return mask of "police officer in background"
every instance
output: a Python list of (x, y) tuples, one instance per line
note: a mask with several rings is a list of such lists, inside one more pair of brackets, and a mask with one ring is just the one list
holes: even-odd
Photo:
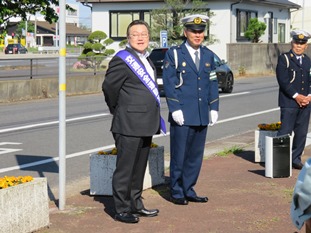
[(307, 42), (311, 35), (307, 32), (303, 30), (296, 30), (291, 32), (292, 41), (291, 42), (291, 49), (290, 51), (279, 56), (276, 71), (277, 80), (279, 85), (279, 104), (281, 111), (281, 127), (277, 135), (280, 136), (294, 133), (292, 149), (292, 167), (296, 169), (302, 169), (303, 165), (301, 161), (301, 156), (305, 146), (308, 129), (310, 114), (311, 88), (310, 89), (311, 83), (310, 70), (311, 66), (310, 59), (307, 55), (303, 54), (308, 47)]
[(191, 15), (181, 19), (184, 26), (184, 35), (186, 39), (181, 45), (170, 48), (167, 52), (164, 61), (163, 76), (164, 88), (169, 110), (170, 134), (170, 182), (171, 200), (174, 204), (187, 205), (189, 201), (203, 203), (208, 201), (207, 196), (199, 197), (194, 189), (200, 172), (204, 150), (208, 125), (214, 125), (218, 118), (219, 99), (218, 88), (218, 83), (215, 71), (214, 57), (214, 53), (202, 45), (204, 38), (204, 33), (208, 19), (207, 15)]

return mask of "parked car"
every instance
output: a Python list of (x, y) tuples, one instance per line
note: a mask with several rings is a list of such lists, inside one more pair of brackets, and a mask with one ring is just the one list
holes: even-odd
[(26, 48), (19, 43), (15, 43), (17, 44), (8, 44), (5, 49), (5, 54), (26, 54), (28, 52), (27, 48)]
[[(217, 74), (219, 88), (225, 93), (231, 93), (233, 89), (234, 79), (233, 72), (224, 60), (222, 60), (215, 54), (214, 58), (216, 67), (216, 76)], [(166, 52), (169, 48), (156, 48), (151, 51), (150, 56), (149, 56), (156, 68), (157, 74), (157, 82), (159, 89), (160, 96), (165, 96), (163, 85), (162, 75), (163, 71), (163, 62)]]

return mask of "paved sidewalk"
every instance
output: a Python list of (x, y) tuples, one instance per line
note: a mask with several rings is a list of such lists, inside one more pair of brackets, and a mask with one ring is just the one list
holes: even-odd
[[(186, 206), (178, 206), (169, 202), (169, 190), (167, 184), (156, 187), (144, 191), (143, 195), (146, 208), (157, 208), (161, 211), (157, 217), (147, 218), (140, 218), (139, 224), (127, 224), (114, 221), (113, 216), (113, 202), (112, 197), (98, 196), (89, 196), (89, 184), (77, 185), (78, 191), (66, 199), (66, 210), (60, 212), (53, 202), (50, 206), (50, 227), (37, 231), (41, 233), (46, 232), (51, 233), (110, 232), (114, 233), (125, 232), (141, 233), (146, 232), (177, 233), (237, 233), (241, 232), (250, 233), (256, 232), (265, 233), (305, 233), (305, 226), (299, 232), (291, 222), (289, 214), (290, 210), (291, 196), (299, 171), (295, 169), (291, 178), (266, 178), (264, 164), (254, 162), (254, 131), (206, 144), (205, 158), (196, 188), (198, 195), (206, 195), (210, 198), (208, 203), (190, 203)], [(227, 156), (215, 156), (215, 153), (233, 146), (239, 146), (244, 148), (243, 152), (237, 155), (231, 154)], [(311, 156), (311, 146), (307, 146), (303, 158), (304, 160)]]

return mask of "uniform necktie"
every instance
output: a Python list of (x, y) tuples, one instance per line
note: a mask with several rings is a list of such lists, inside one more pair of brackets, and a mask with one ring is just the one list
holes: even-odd
[(301, 66), (302, 63), (302, 58), (300, 57), (298, 57), (298, 60)]
[(197, 70), (199, 70), (200, 60), (198, 55), (198, 51), (195, 51), (194, 55), (195, 53), (195, 63)]

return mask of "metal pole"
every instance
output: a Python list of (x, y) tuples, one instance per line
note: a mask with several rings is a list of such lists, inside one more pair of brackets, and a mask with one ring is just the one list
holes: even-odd
[(26, 16), (25, 29), (25, 47), (28, 48), (27, 41), (28, 27), (28, 21)]
[(30, 59), (30, 79), (32, 79), (33, 75), (33, 59)]
[(65, 193), (66, 189), (66, 25), (65, 21), (66, 7), (66, 0), (60, 0), (59, 3), (59, 35), (60, 39), (59, 54), (59, 209), (64, 211), (65, 207), (65, 201), (66, 197)]
[(59, 46), (58, 41), (58, 36), (59, 38), (58, 32), (59, 28), (58, 30), (59, 22), (58, 20), (55, 24), (56, 24), (56, 25), (55, 29), (56, 27), (55, 35), (55, 42), (54, 46), (57, 47)]
[(35, 12), (35, 19), (34, 34), (35, 45), (37, 48), (37, 36), (36, 38), (37, 34), (37, 17)]
[(302, 28), (301, 28), (303, 31), (304, 27), (304, 17), (305, 5), (305, 1), (303, 0), (302, 11)]

